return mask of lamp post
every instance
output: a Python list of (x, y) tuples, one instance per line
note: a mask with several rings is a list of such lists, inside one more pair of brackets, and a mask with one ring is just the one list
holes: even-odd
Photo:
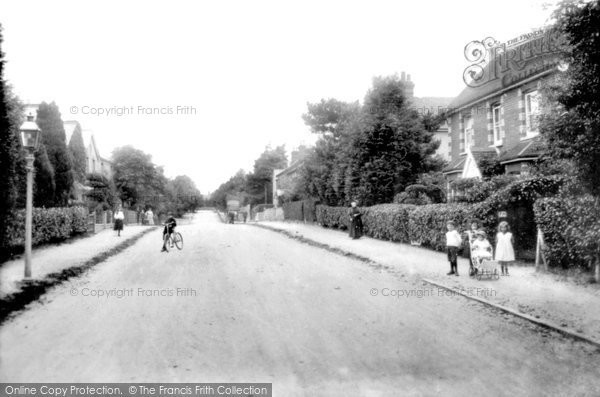
[(30, 114), (20, 128), (21, 138), (21, 143), (27, 152), (26, 157), (27, 183), (26, 198), (26, 212), (25, 235), (25, 259), (24, 280), (28, 282), (31, 278), (31, 258), (32, 236), (32, 223), (33, 187), (34, 153), (38, 146), (41, 131), (35, 122), (33, 116)]

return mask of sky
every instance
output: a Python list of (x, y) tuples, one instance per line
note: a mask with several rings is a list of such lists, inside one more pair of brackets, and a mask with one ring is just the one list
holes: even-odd
[(490, 36), (503, 42), (544, 25), (553, 9), (547, 0), (464, 1), (334, 0), (270, 1), (262, 0), (240, 1), (37, 1), (0, 0), (0, 22), (3, 28), (6, 80), (25, 103), (57, 102), (64, 120), (79, 120), (83, 129), (93, 132), (102, 156), (109, 158), (114, 148), (129, 144), (152, 155), (154, 163), (164, 166), (166, 176), (189, 175), (204, 195), (214, 190), (240, 169), (251, 171), (255, 160), (267, 147), (285, 144), (288, 153), (301, 144), (312, 144), (316, 138), (301, 121), (307, 103), (329, 98), (350, 101), (363, 100), (374, 76), (409, 73), (415, 85), (415, 96), (457, 96), (464, 87), (462, 72), (469, 65), (463, 54), (466, 43)]

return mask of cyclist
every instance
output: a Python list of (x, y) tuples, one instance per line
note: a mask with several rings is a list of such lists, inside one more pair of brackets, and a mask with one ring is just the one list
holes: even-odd
[(168, 252), (166, 248), (167, 239), (165, 239), (166, 234), (167, 235), (171, 236), (171, 235), (174, 231), (174, 229), (177, 225), (177, 223), (171, 212), (168, 212), (168, 217), (164, 224), (163, 235), (163, 246), (161, 250), (161, 252)]

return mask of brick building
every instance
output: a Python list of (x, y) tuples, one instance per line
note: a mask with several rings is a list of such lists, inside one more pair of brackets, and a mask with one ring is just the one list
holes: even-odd
[(450, 164), (443, 170), (448, 183), (449, 197), (453, 196), (450, 186), (450, 182), (459, 178), (481, 177), (481, 166), (485, 160), (496, 160), (503, 166), (506, 174), (525, 175), (531, 162), (539, 157), (542, 147), (539, 137), (538, 119), (541, 111), (541, 89), (544, 81), (557, 72), (558, 58), (558, 36), (553, 30), (542, 30), (522, 37), (527, 37), (523, 40), (515, 39), (508, 43), (491, 45), (486, 50), (487, 59), (478, 80), (466, 80), (468, 86), (450, 103), (447, 121), (450, 140)]

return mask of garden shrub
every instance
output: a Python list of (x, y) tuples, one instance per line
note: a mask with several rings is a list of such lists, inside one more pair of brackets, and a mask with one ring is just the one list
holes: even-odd
[(436, 204), (414, 207), (409, 214), (409, 234), (411, 240), (420, 242), (423, 246), (442, 251), (446, 249), (446, 243), (445, 234), (447, 231), (447, 222), (451, 220), (455, 222), (458, 231), (463, 232), (467, 227), (472, 218), (474, 207), (472, 204), (451, 203), (449, 204)]
[(389, 204), (382, 204), (369, 207), (363, 209), (363, 223), (365, 235), (379, 239), (402, 242), (410, 242), (408, 226), (409, 228), (408, 216), (410, 212), (415, 206), (411, 205)]
[(549, 266), (566, 268), (573, 267), (579, 267), (590, 270), (591, 266), (600, 260), (600, 199), (589, 195), (575, 197), (561, 196), (549, 198), (541, 198), (534, 203), (535, 221), (544, 234), (544, 239), (546, 244), (544, 252)]
[[(74, 235), (78, 234), (85, 233), (87, 229), (87, 210), (83, 207), (74, 207), (64, 208), (34, 208), (32, 212), (32, 220), (33, 224), (32, 237), (32, 245), (38, 245), (67, 239)], [(25, 236), (25, 210), (21, 209), (14, 212), (8, 220), (7, 230), (8, 242), (8, 246), (3, 248), (9, 250), (24, 246)]]

